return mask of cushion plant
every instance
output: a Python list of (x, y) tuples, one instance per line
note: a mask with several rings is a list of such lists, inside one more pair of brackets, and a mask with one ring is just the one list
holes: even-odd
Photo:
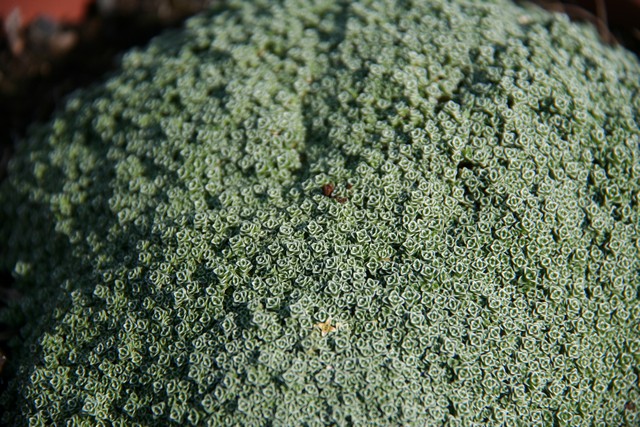
[(566, 18), (502, 0), (408, 1), (384, 0), (231, 1), (224, 11), (204, 14), (123, 58), (120, 70), (103, 84), (74, 94), (50, 123), (34, 129), (20, 147), (0, 192), (1, 265), (12, 270), (23, 298), (2, 311), (3, 321), (21, 326), (8, 367), (14, 376), (0, 402), (7, 425), (133, 426), (166, 425), (397, 425), (414, 426), (527, 425), (638, 425), (640, 345), (640, 64), (630, 53), (600, 44), (594, 29), (570, 23)]

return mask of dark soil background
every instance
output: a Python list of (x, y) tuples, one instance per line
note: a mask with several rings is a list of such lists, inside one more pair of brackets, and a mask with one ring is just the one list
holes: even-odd
[[(71, 91), (98, 81), (109, 71), (115, 69), (120, 54), (132, 47), (143, 45), (166, 28), (179, 26), (187, 17), (205, 9), (223, 7), (223, 0), (12, 0), (21, 6), (22, 12), (7, 8), (11, 0), (0, 0), (0, 126), (0, 182), (6, 177), (7, 164), (15, 146), (25, 134), (29, 124), (46, 121)], [(532, 0), (547, 10), (565, 13), (573, 20), (590, 22), (594, 25), (605, 43), (623, 45), (640, 57), (640, 0), (566, 0), (562, 1)], [(3, 370), (4, 363), (12, 358), (7, 342), (13, 337), (19, 336), (19, 332), (0, 324), (0, 394), (5, 387), (10, 372)], [(10, 271), (0, 271), (0, 308), (21, 295), (13, 288)], [(61, 10), (36, 9), (55, 4), (60, 8), (72, 4), (75, 9)], [(37, 16), (38, 11), (44, 11), (51, 17)]]

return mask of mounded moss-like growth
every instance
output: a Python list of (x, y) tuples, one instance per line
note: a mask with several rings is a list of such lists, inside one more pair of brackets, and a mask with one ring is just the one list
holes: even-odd
[(34, 130), (19, 152), (0, 194), (2, 263), (13, 270), (24, 299), (2, 316), (24, 326), (12, 365), (17, 376), (2, 399), (3, 420), (10, 425), (365, 425), (636, 425), (640, 352), (640, 207), (640, 66), (629, 53), (601, 46), (593, 31), (534, 9), (524, 9), (506, 1), (329, 1), (237, 2), (222, 13), (192, 19), (184, 30), (167, 34), (124, 58), (121, 71), (101, 86), (76, 94), (50, 125)]

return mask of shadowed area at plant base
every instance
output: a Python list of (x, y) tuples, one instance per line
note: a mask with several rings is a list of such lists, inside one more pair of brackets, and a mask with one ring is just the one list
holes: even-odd
[[(8, 345), (9, 339), (16, 334), (16, 331), (11, 330), (7, 324), (0, 323), (0, 394), (3, 393), (6, 386), (7, 377), (6, 375), (2, 375), (7, 358), (11, 358), (11, 352)], [(9, 271), (4, 270), (0, 270), (0, 310), (5, 309), (7, 304), (20, 297), (18, 293), (13, 287), (14, 280)]]

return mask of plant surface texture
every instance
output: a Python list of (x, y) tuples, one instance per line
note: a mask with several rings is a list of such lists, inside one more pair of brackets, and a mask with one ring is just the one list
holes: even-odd
[(51, 123), (34, 129), (21, 146), (0, 193), (2, 264), (13, 271), (22, 299), (2, 311), (3, 320), (22, 327), (9, 368), (15, 376), (1, 400), (4, 423), (14, 426), (292, 425), (515, 426), (637, 426), (640, 304), (640, 65), (629, 52), (601, 45), (594, 30), (569, 23), (566, 18), (503, 1), (289, 1), (232, 2), (224, 11), (202, 15), (123, 58), (121, 70), (101, 85), (73, 95)]

